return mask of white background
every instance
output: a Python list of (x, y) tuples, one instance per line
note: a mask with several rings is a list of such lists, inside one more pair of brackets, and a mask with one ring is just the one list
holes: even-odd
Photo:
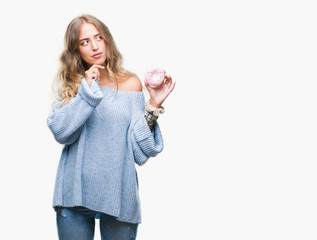
[[(63, 38), (68, 23), (75, 17), (83, 13), (92, 14), (104, 22), (109, 28), (125, 61), (125, 67), (134, 72), (143, 80), (144, 71), (150, 66), (161, 66), (177, 81), (176, 88), (164, 104), (166, 112), (159, 120), (165, 142), (165, 150), (157, 157), (149, 160), (147, 164), (138, 168), (143, 219), (138, 232), (138, 240), (172, 240), (176, 239), (247, 240), (316, 239), (317, 210), (316, 173), (317, 116), (316, 111), (317, 18), (315, 1), (297, 0), (236, 1), (232, 0), (214, 1), (148, 1), (44, 1), (10, 1), (0, 7), (1, 30), (1, 122), (0, 126), (1, 144), (1, 203), (1, 226), (0, 239), (57, 239), (55, 213), (51, 207), (57, 166), (62, 148), (54, 139), (46, 124), (49, 108), (49, 96), (51, 83), (58, 69), (58, 59), (63, 47)], [(97, 230), (95, 239), (101, 239)]]

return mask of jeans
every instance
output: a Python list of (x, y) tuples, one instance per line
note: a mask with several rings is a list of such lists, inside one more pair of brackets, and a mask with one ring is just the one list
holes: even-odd
[(138, 224), (135, 224), (118, 221), (115, 217), (102, 213), (94, 211), (84, 207), (55, 207), (57, 223), (58, 235), (60, 240), (94, 240), (95, 220), (96, 216), (100, 216), (100, 231), (102, 240), (134, 240), (136, 239)]

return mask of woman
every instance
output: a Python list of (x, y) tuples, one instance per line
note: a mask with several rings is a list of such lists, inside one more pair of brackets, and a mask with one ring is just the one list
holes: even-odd
[(52, 114), (47, 118), (47, 123), (55, 138), (58, 142), (64, 145), (57, 173), (53, 206), (56, 210), (58, 233), (60, 239), (88, 240), (94, 238), (95, 218), (100, 218), (100, 230), (102, 239), (136, 239), (137, 225), (141, 222), (137, 175), (134, 164), (142, 165), (151, 157), (155, 156), (163, 150), (163, 141), (159, 126), (156, 121), (158, 114), (164, 112), (162, 104), (175, 86), (170, 76), (166, 76), (164, 84), (157, 88), (152, 88), (145, 84), (150, 94), (150, 101), (145, 105), (144, 95), (142, 91), (142, 85), (136, 75), (125, 70), (121, 66), (122, 57), (118, 50), (108, 29), (101, 21), (90, 15), (83, 15), (72, 20), (68, 26), (65, 35), (65, 48), (60, 58), (60, 62), (58, 98), (53, 107)]

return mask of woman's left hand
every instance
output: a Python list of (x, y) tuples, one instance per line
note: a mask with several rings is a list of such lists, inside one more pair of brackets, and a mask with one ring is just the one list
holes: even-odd
[(176, 82), (172, 82), (172, 80), (171, 76), (165, 76), (165, 82), (159, 86), (155, 88), (150, 87), (148, 84), (148, 83), (145, 82), (145, 86), (147, 89), (150, 95), (150, 105), (156, 108), (159, 108), (168, 96), (173, 90), (175, 86)]

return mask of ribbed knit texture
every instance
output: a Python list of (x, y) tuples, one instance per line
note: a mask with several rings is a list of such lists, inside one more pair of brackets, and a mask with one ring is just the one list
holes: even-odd
[(57, 104), (52, 113), (47, 119), (47, 123), (55, 138), (60, 144), (65, 144), (62, 153), (57, 172), (54, 194), (53, 207), (60, 206), (68, 207), (77, 206), (82, 206), (117, 217), (119, 221), (134, 223), (141, 223), (141, 216), (137, 176), (135, 164), (142, 165), (151, 157), (155, 156), (163, 150), (163, 141), (159, 126), (156, 122), (151, 132), (144, 117), (145, 101), (143, 92), (117, 91), (111, 88), (99, 86), (94, 80), (90, 87), (83, 78), (78, 93), (67, 105), (61, 106)]

